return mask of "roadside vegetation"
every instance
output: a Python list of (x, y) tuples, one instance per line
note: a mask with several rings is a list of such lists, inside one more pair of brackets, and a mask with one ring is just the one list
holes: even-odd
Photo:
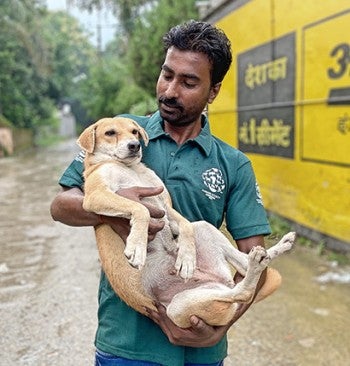
[(168, 28), (180, 22), (197, 17), (195, 0), (121, 0), (78, 0), (74, 2), (83, 9), (91, 10), (106, 5), (119, 21), (113, 41), (102, 51), (91, 44), (87, 31), (83, 29), (78, 20), (63, 11), (48, 12), (44, 0), (1, 0), (0, 5), (0, 120), (15, 128), (23, 128), (32, 130), (37, 144), (53, 141), (58, 126), (57, 109), (63, 104), (68, 102), (78, 123), (78, 130), (101, 117), (130, 112), (142, 114), (153, 111), (156, 107), (154, 96), (155, 86), (163, 55), (161, 37)]

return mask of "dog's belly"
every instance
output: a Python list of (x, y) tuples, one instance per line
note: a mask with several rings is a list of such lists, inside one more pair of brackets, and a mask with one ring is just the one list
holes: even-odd
[(157, 251), (149, 253), (142, 275), (143, 286), (148, 294), (156, 300), (166, 306), (169, 304), (174, 296), (182, 291), (199, 287), (216, 288), (220, 284), (232, 288), (234, 287), (233, 277), (230, 268), (225, 260), (220, 260), (220, 266), (213, 266), (212, 258), (208, 255), (197, 255), (197, 267), (192, 278), (186, 281), (179, 276), (175, 270), (175, 253), (171, 253), (157, 250)]

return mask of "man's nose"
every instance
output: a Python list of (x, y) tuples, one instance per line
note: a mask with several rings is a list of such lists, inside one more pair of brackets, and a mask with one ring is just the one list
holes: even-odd
[(165, 92), (165, 97), (168, 99), (177, 99), (179, 95), (178, 84), (175, 82), (169, 82), (167, 85)]

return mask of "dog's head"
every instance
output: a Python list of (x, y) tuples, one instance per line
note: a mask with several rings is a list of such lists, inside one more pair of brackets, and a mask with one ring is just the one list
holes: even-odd
[(140, 162), (142, 155), (142, 151), (140, 141), (142, 138), (147, 147), (148, 141), (148, 136), (145, 130), (134, 121), (132, 119), (121, 117), (114, 118), (104, 118), (86, 128), (79, 137), (77, 142), (80, 147), (89, 154), (94, 156), (94, 163), (106, 160), (116, 160), (122, 162), (127, 165), (131, 165)]

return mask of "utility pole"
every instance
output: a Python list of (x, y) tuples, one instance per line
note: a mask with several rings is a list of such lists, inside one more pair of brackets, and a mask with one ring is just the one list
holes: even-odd
[(99, 4), (97, 7), (97, 23), (96, 27), (97, 39), (97, 45), (98, 55), (101, 56), (102, 54), (102, 35), (101, 12), (101, 7)]
[(67, 14), (70, 14), (71, 2), (71, 0), (66, 0), (66, 10)]

